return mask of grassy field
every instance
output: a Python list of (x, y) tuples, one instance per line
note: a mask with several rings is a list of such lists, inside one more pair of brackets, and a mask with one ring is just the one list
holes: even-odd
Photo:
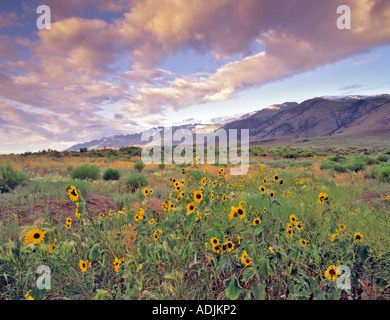
[[(251, 147), (250, 171), (244, 176), (230, 176), (231, 165), (147, 165), (135, 170), (134, 165), (140, 158), (125, 152), (104, 154), (43, 152), (33, 154), (0, 156), (0, 167), (4, 173), (1, 183), (0, 208), (0, 299), (208, 299), (212, 300), (237, 299), (283, 300), (288, 299), (372, 299), (389, 299), (390, 289), (390, 152), (387, 148), (309, 149), (274, 147)], [(37, 270), (41, 264), (50, 267), (50, 288), (40, 288)], [(78, 179), (74, 171), (84, 163), (98, 169), (92, 179)], [(120, 175), (117, 180), (102, 179), (103, 174), (107, 168), (117, 169)], [(20, 174), (11, 187), (6, 172), (10, 175)], [(342, 279), (350, 279), (351, 286), (339, 287)], [(350, 273), (338, 274), (342, 266), (348, 266)]]

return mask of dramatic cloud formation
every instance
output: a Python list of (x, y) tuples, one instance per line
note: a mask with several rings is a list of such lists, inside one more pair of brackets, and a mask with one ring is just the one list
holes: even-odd
[[(167, 112), (205, 103), (229, 99), (244, 89), (263, 85), (365, 52), (375, 47), (390, 43), (390, 23), (390, 3), (386, 0), (309, 1), (305, 0), (200, 0), (196, 1), (176, 0), (89, 1), (83, 0), (47, 0), (53, 15), (51, 30), (26, 30), (25, 35), (11, 38), (6, 32), (12, 27), (21, 28), (17, 12), (0, 12), (0, 132), (5, 136), (4, 143), (22, 143), (34, 147), (52, 143), (74, 143), (115, 133), (119, 130), (131, 130), (138, 120), (145, 124), (155, 124)], [(218, 66), (214, 72), (180, 74), (173, 70), (165, 70), (161, 65), (182, 50), (190, 50), (199, 55), (210, 55)], [(337, 17), (336, 8), (342, 4), (350, 6), (352, 14), (352, 30), (339, 30), (336, 26)], [(8, 149), (1, 144), (0, 153)], [(259, 53), (253, 49), (262, 47)]]

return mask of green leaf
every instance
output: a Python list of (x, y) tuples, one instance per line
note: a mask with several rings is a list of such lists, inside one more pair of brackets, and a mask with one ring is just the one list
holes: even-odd
[(246, 268), (243, 273), (242, 280), (245, 284), (254, 276), (256, 272), (255, 268), (253, 268), (249, 267), (251, 268)]
[(92, 244), (90, 248), (87, 250), (88, 258), (88, 259), (92, 261), (97, 259), (100, 258), (101, 254), (100, 248), (99, 244)]
[(238, 280), (235, 275), (234, 275), (229, 278), (230, 279), (225, 280), (225, 283), (227, 287), (225, 290), (225, 292), (228, 298), (232, 300), (236, 300), (239, 296), (242, 288), (239, 283)]
[(194, 242), (188, 242), (186, 246), (185, 247), (182, 257), (183, 259), (189, 256), (194, 252), (193, 243)]
[(324, 292), (319, 288), (315, 288), (313, 292), (314, 296), (314, 299), (317, 300), (326, 300), (326, 298)]
[(194, 212), (190, 214), (189, 214), (184, 222), (184, 226), (187, 231), (191, 232), (194, 226), (196, 215), (196, 213)]
[(253, 227), (253, 231), (254, 235), (258, 236), (264, 228), (263, 224), (258, 224), (254, 226)]
[(255, 300), (264, 300), (265, 298), (265, 284), (253, 284), (252, 287), (252, 292), (254, 296)]
[(270, 275), (269, 264), (269, 259), (267, 258), (261, 258), (259, 259), (258, 260), (259, 274), (265, 278), (266, 278)]
[(336, 287), (331, 287), (328, 292), (328, 300), (339, 300), (340, 298), (341, 290), (334, 288)]

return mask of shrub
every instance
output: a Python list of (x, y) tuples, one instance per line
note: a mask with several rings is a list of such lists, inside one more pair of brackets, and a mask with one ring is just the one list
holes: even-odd
[(327, 160), (330, 161), (341, 163), (342, 161), (343, 163), (347, 161), (347, 160), (344, 156), (336, 155), (338, 156), (333, 156), (328, 158)]
[(129, 187), (132, 192), (134, 192), (139, 188), (148, 184), (148, 180), (147, 179), (144, 175), (139, 173), (136, 173), (131, 175), (126, 179), (125, 184)]
[(159, 165), (159, 169), (162, 170), (166, 169), (165, 168), (165, 164), (164, 163), (160, 163)]
[(27, 178), (27, 177), (23, 172), (17, 171), (14, 170), (11, 165), (7, 165), (6, 167), (0, 166), (0, 193), (7, 192), (8, 192), (16, 187), (16, 186), (24, 184)]
[(377, 156), (377, 160), (378, 160), (382, 162), (387, 162), (390, 158), (390, 156), (385, 154), (380, 154)]
[(137, 170), (139, 172), (140, 172), (145, 168), (145, 164), (141, 161), (137, 161), (136, 163), (135, 161), (133, 168)]
[(88, 179), (95, 180), (99, 179), (100, 175), (100, 169), (99, 167), (95, 165), (84, 164), (72, 170), (72, 179)]
[(360, 160), (354, 160), (353, 162), (347, 165), (347, 168), (352, 171), (357, 172), (363, 170), (365, 170), (367, 165), (366, 164), (364, 161)]
[(103, 179), (106, 180), (119, 180), (120, 176), (121, 176), (121, 172), (117, 169), (111, 168), (107, 168), (104, 173), (103, 175)]
[(379, 162), (379, 160), (372, 158), (366, 155), (361, 155), (357, 157), (356, 157), (354, 161), (356, 160), (363, 161), (365, 164), (370, 165), (378, 164)]
[(85, 148), (81, 148), (78, 150), (82, 153), (88, 152), (88, 148), (83, 147)]
[(377, 179), (382, 182), (390, 182), (390, 164), (386, 163), (372, 167), (371, 172), (372, 176), (373, 176)]

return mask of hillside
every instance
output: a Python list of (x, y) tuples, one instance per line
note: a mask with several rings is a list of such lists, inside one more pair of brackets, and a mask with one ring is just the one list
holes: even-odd
[[(376, 96), (319, 97), (307, 100), (301, 103), (289, 102), (269, 106), (260, 110), (243, 115), (235, 119), (231, 119), (218, 123), (204, 125), (198, 124), (188, 124), (167, 128), (171, 131), (187, 129), (194, 133), (196, 129), (200, 128), (205, 132), (211, 133), (219, 128), (227, 129), (249, 129), (251, 142), (289, 141), (302, 139), (328, 137), (345, 136), (345, 140), (341, 138), (337, 141), (358, 141), (362, 140), (371, 141), (381, 141), (383, 145), (390, 141), (390, 95), (384, 94)], [(141, 139), (142, 132), (129, 134), (121, 134), (110, 137), (77, 144), (67, 149), (69, 151), (76, 151), (82, 148), (95, 149), (107, 147), (117, 149), (123, 146), (141, 146), (145, 144)], [(155, 128), (163, 135), (164, 127)]]

